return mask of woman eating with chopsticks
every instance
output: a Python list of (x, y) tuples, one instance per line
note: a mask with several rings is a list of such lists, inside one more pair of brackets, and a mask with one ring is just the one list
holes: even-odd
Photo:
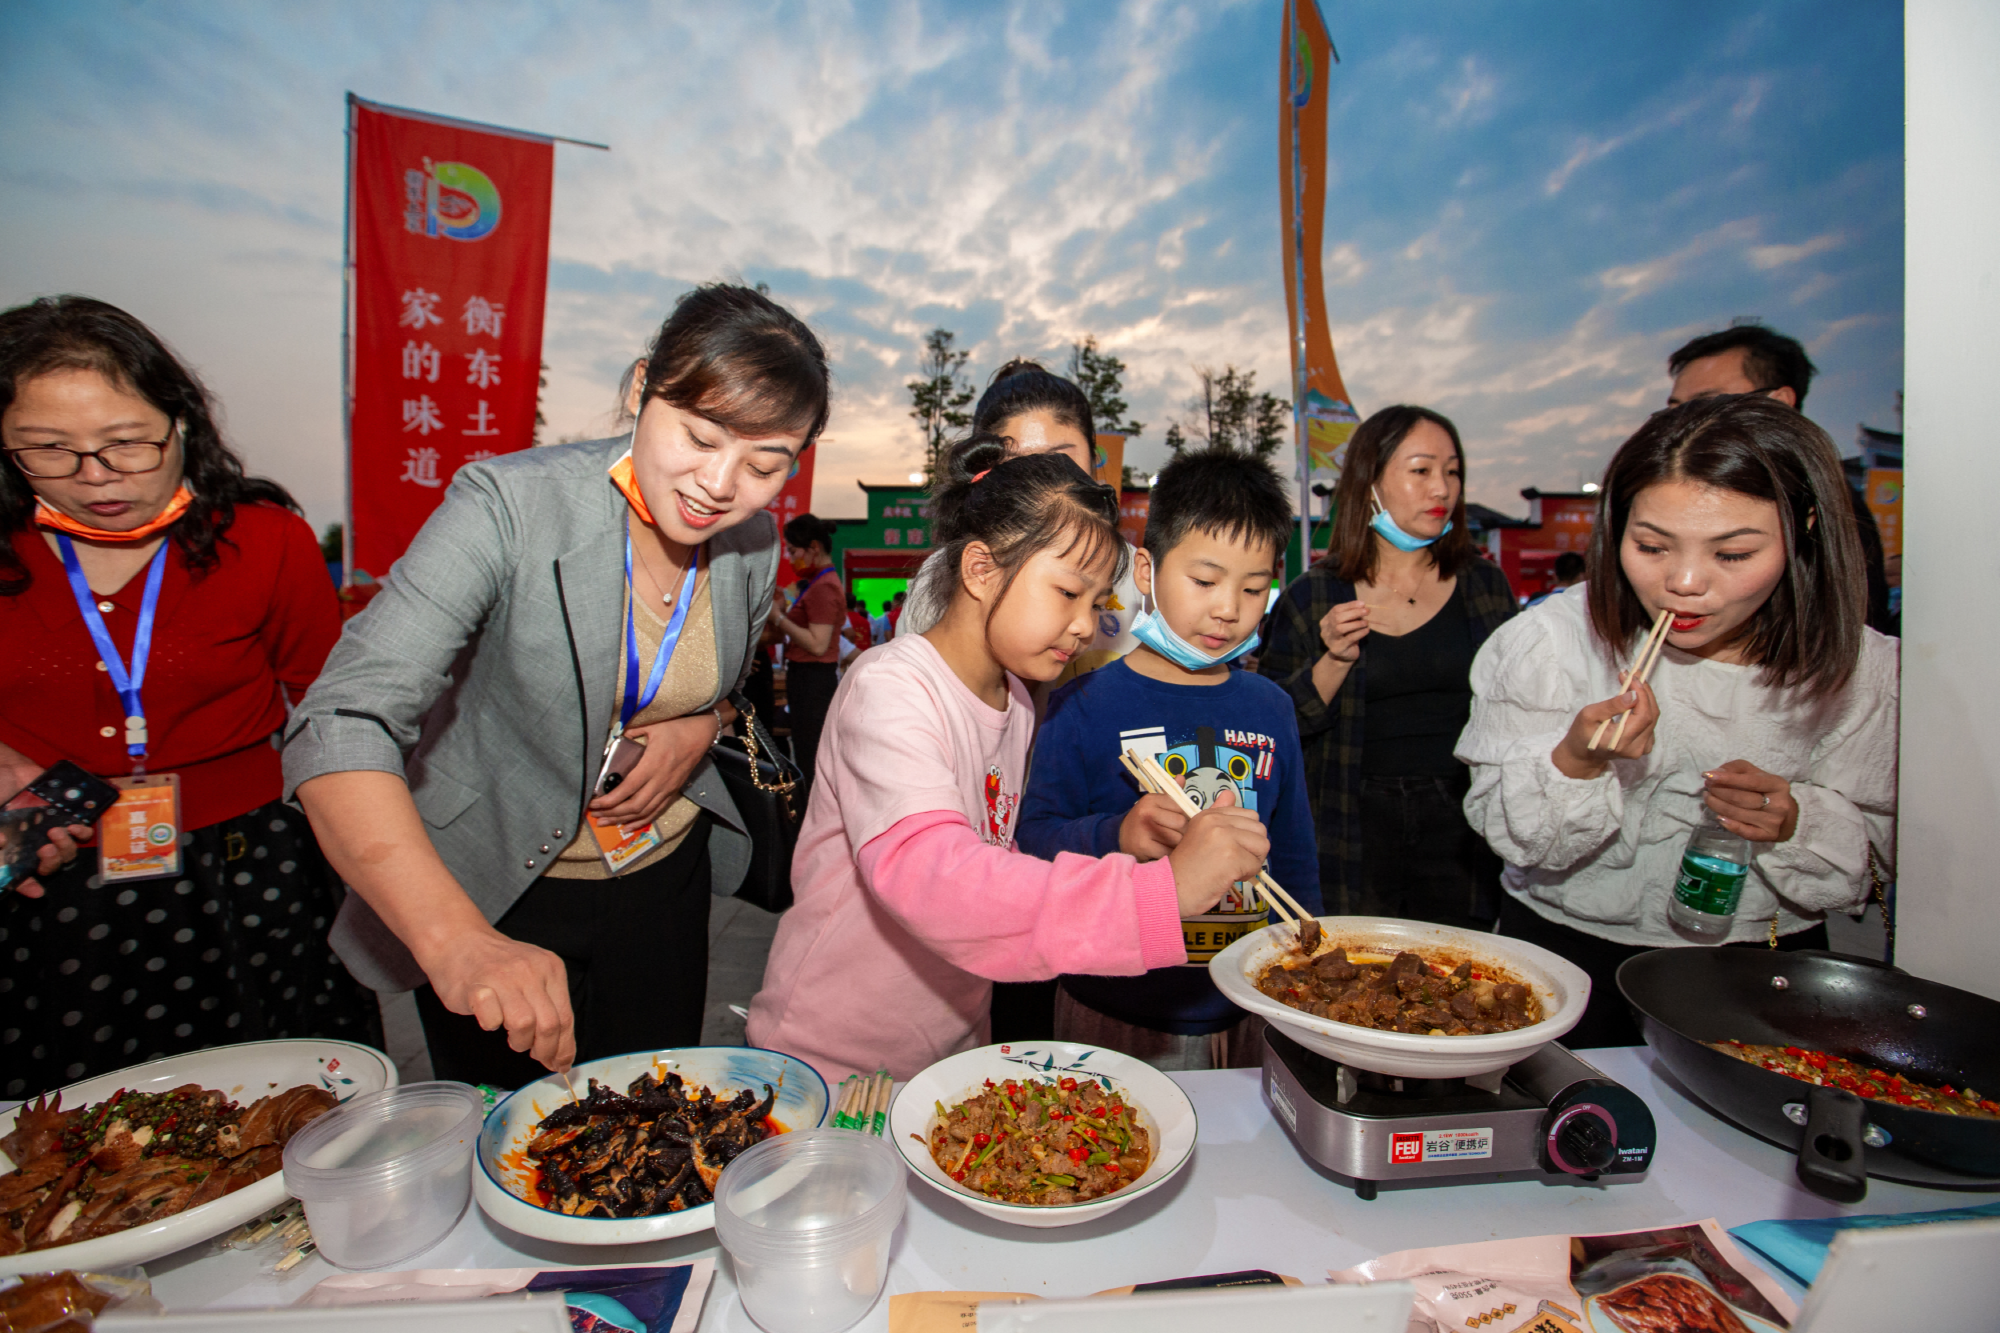
[(1859, 544), (1849, 514), (1844, 478), (1831, 440), (1807, 418), (1762, 396), (1704, 398), (1654, 415), (1614, 456), (1604, 477), (1584, 596), (1551, 598), (1501, 627), (1474, 660), (1472, 714), (1456, 752), (1473, 770), (1465, 812), (1507, 864), (1499, 932), (1546, 946), (1587, 970), (1594, 984), (1588, 1013), (1566, 1040), (1571, 1046), (1634, 1045), (1642, 1039), (1612, 979), (1623, 960), (1652, 948), (1701, 943), (1672, 927), (1667, 913), (1683, 849), (1706, 809), (1751, 845), (1752, 858), (1728, 944), (1825, 949), (1825, 913), (1854, 910), (1868, 897), (1873, 862), (1890, 875), (1896, 791), (1898, 661), (1896, 641), (1865, 628), (1866, 592)]

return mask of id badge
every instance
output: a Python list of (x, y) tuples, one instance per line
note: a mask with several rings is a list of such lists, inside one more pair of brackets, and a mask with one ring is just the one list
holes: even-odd
[(177, 773), (158, 773), (108, 779), (119, 792), (114, 805), (98, 822), (100, 877), (106, 883), (179, 875), (181, 868), (181, 842), (180, 793)]
[(599, 846), (603, 862), (614, 877), (662, 844), (664, 839), (653, 822), (628, 835), (616, 823), (601, 823), (595, 816), (585, 813), (586, 822)]

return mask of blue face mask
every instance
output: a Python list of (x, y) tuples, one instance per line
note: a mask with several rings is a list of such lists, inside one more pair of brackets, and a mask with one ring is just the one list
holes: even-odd
[(1452, 530), (1454, 524), (1448, 521), (1437, 537), (1425, 539), (1414, 536), (1401, 529), (1382, 505), (1379, 498), (1371, 489), (1376, 511), (1370, 521), (1370, 527), (1397, 549), (1406, 552), (1413, 552), (1427, 547)]
[(1212, 655), (1187, 642), (1168, 626), (1164, 618), (1141, 609), (1130, 628), (1134, 637), (1184, 670), (1197, 671), (1230, 662), (1255, 649), (1260, 641), (1260, 635), (1254, 630), (1245, 640), (1220, 655)]

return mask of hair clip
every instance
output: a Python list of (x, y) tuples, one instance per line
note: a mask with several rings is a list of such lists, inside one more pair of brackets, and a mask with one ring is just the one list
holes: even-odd
[(980, 471), (970, 478), (968, 485), (976, 485), (991, 472), (991, 468)]

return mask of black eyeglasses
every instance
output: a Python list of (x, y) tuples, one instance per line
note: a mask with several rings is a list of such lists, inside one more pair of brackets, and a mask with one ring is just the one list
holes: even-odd
[(168, 440), (119, 442), (89, 452), (54, 446), (39, 446), (4, 450), (25, 475), (39, 479), (64, 479), (78, 474), (86, 458), (94, 459), (109, 471), (122, 474), (144, 474), (162, 467)]

